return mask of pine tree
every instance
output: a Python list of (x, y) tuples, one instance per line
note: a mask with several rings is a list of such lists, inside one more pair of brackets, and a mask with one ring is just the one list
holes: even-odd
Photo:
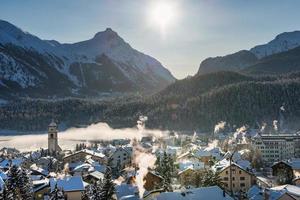
[(8, 175), (7, 173), (8, 178), (6, 182), (6, 185), (7, 189), (10, 193), (13, 199), (17, 199), (18, 197), (18, 182), (20, 171), (19, 167), (18, 167), (14, 165), (13, 166), (9, 168)]
[(0, 199), (7, 200), (15, 200), (14, 195), (13, 197), (13, 193), (10, 192), (6, 186), (6, 182), (3, 186), (3, 188), (1, 188), (0, 195)]
[(22, 200), (29, 200), (33, 199), (33, 189), (31, 181), (26, 170), (22, 169), (21, 172), (18, 183), (19, 187), (20, 195)]
[(162, 177), (163, 178), (162, 187), (165, 191), (172, 191), (172, 184), (171, 186), (172, 180), (172, 174), (174, 167), (173, 161), (172, 158), (167, 155), (165, 151), (161, 160), (160, 164), (157, 170)]
[(101, 199), (101, 182), (97, 181), (98, 182), (94, 182), (94, 183), (89, 185), (86, 190), (84, 194), (83, 200), (97, 200)]
[(222, 181), (218, 172), (215, 172), (211, 170), (207, 170), (202, 179), (202, 181), (201, 186), (203, 187), (214, 186), (216, 185), (222, 187), (223, 185)]
[(65, 200), (64, 194), (63, 190), (62, 190), (56, 186), (58, 185), (56, 183), (54, 190), (50, 193), (49, 200)]
[(114, 199), (113, 196), (115, 192), (115, 185), (112, 180), (112, 173), (110, 168), (108, 166), (107, 168), (104, 177), (104, 178), (101, 190), (100, 200), (112, 200)]

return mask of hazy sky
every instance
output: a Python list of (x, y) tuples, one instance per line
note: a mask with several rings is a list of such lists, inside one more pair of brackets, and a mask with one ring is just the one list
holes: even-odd
[[(186, 76), (195, 74), (201, 61), (207, 57), (227, 54), (243, 49), (248, 49), (258, 44), (265, 43), (275, 37), (278, 33), (300, 29), (300, 1), (295, 0), (178, 0), (52, 0), (0, 0), (0, 19), (6, 20), (31, 33), (43, 39), (54, 39), (60, 42), (74, 42), (89, 39), (97, 32), (105, 30), (109, 26), (135, 48), (156, 58), (178, 78), (182, 78)], [(164, 32), (161, 27), (161, 21), (157, 19), (157, 15), (151, 14), (161, 2), (170, 6), (168, 12), (172, 12), (169, 16), (159, 15), (159, 17), (167, 17), (171, 18), (165, 23)]]

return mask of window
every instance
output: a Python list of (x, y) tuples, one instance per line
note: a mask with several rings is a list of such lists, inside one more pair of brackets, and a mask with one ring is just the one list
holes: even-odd
[(239, 174), (243, 173), (241, 172), (243, 171), (239, 170)]
[(226, 174), (228, 174), (228, 171), (225, 171)]
[(50, 138), (54, 138), (54, 135), (52, 134), (50, 134)]
[(224, 181), (228, 181), (228, 177), (224, 177)]
[(232, 186), (235, 187), (235, 184), (233, 182)]
[(245, 183), (240, 183), (240, 187), (245, 187)]
[(235, 177), (232, 177), (233, 182), (235, 179)]
[(245, 177), (240, 177), (240, 180), (245, 180)]

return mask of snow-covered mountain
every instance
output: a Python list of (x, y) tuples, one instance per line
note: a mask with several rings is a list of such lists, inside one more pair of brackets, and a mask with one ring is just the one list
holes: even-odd
[[(246, 72), (255, 71), (260, 67), (259, 73), (263, 74), (264, 71), (267, 74), (272, 71), (272, 65), (279, 63), (284, 70), (279, 70), (278, 66), (276, 66), (276, 72), (288, 72), (300, 69), (298, 69), (298, 62), (295, 62), (295, 55), (299, 51), (293, 51), (292, 53), (282, 54), (287, 56), (283, 58), (281, 53), (289, 52), (300, 46), (300, 31), (295, 31), (293, 32), (286, 32), (278, 35), (272, 40), (266, 44), (260, 45), (254, 47), (249, 50), (244, 50), (231, 54), (223, 56), (208, 58), (201, 62), (198, 72), (198, 74), (203, 74), (220, 71), (241, 71)], [(247, 68), (252, 68), (251, 70), (247, 70)], [(281, 60), (277, 60), (280, 56)], [(251, 67), (255, 66), (255, 68)]]
[(260, 59), (264, 57), (278, 53), (284, 52), (297, 47), (300, 46), (300, 31), (294, 31), (292, 32), (285, 32), (278, 35), (271, 41), (266, 44), (256, 46), (253, 48), (249, 50), (254, 54)]
[(115, 32), (109, 28), (102, 32), (97, 33), (92, 39), (72, 44), (62, 44), (54, 40), (42, 40), (35, 36), (22, 30), (8, 22), (0, 20), (0, 92), (28, 95), (41, 96), (38, 94), (49, 95), (83, 95), (81, 94), (97, 95), (104, 92), (129, 92), (142, 91), (146, 92), (160, 90), (175, 80), (171, 73), (165, 68), (157, 60), (134, 49), (127, 43)]

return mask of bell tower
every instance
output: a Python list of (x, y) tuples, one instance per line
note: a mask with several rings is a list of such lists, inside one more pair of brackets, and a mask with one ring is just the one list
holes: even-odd
[(49, 124), (48, 129), (48, 150), (50, 154), (56, 154), (59, 150), (60, 149), (58, 145), (58, 137), (57, 132), (58, 134), (57, 128), (57, 124), (53, 121)]

